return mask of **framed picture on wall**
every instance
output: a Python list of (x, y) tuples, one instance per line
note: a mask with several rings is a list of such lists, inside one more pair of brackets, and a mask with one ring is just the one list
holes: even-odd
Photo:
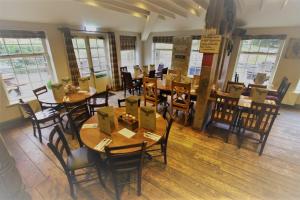
[(285, 56), (288, 59), (300, 59), (300, 38), (291, 38), (289, 41), (287, 48), (287, 50)]

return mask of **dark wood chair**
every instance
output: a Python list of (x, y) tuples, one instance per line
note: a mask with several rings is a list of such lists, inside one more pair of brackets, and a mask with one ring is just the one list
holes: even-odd
[(151, 70), (150, 72), (149, 70), (149, 78), (155, 78), (155, 70)]
[(282, 80), (280, 85), (277, 91), (277, 92), (269, 94), (268, 93), (267, 99), (272, 100), (274, 100), (277, 104), (281, 104), (282, 101), (291, 84), (285, 76)]
[[(210, 124), (215, 124), (219, 123), (227, 126), (227, 134), (225, 140), (226, 144), (228, 142), (229, 136), (230, 133), (233, 132), (236, 124), (239, 112), (238, 106), (239, 98), (235, 98), (217, 94), (216, 97), (212, 111), (211, 117), (210, 120), (206, 126), (207, 129)], [(212, 132), (210, 130), (209, 132), (209, 136), (212, 136)]]
[(227, 83), (225, 92), (229, 93), (230, 91), (230, 87), (233, 85), (237, 85), (245, 87), (245, 84), (243, 83), (238, 82), (228, 81)]
[(67, 112), (71, 111), (73, 108), (74, 110), (74, 108), (87, 103), (87, 101), (85, 98), (84, 100), (73, 102), (64, 102), (63, 104)]
[(21, 98), (19, 101), (19, 103), (23, 110), (29, 117), (31, 121), (33, 128), (33, 133), (36, 138), (36, 131), (38, 132), (39, 136), (39, 140), (42, 144), (42, 136), (41, 129), (47, 128), (56, 124), (60, 124), (62, 127), (63, 128), (62, 120), (59, 112), (55, 110), (50, 108), (45, 110), (40, 111), (35, 113), (32, 109), (30, 105), (22, 100)]
[(82, 148), (83, 144), (80, 137), (80, 129), (83, 123), (91, 117), (91, 113), (89, 112), (88, 105), (85, 103), (74, 108), (70, 111), (67, 114), (69, 120), (71, 131), (73, 137), (74, 139), (75, 135), (80, 145)]
[(163, 75), (168, 73), (168, 68), (163, 68), (162, 70), (157, 72), (156, 75), (156, 77), (161, 79), (162, 81), (163, 79)]
[(97, 153), (90, 151), (86, 147), (81, 147), (74, 150), (71, 150), (65, 137), (61, 130), (58, 126), (55, 126), (51, 133), (50, 133), (48, 146), (55, 155), (59, 161), (63, 168), (68, 180), (70, 188), (70, 192), (73, 199), (76, 199), (75, 189), (74, 186), (85, 182), (99, 179), (101, 184), (105, 187), (104, 183), (101, 177), (100, 165), (98, 161), (99, 161)]
[[(137, 195), (140, 196), (141, 194), (141, 186), (142, 172), (143, 160), (145, 152), (146, 144), (144, 141), (143, 143), (127, 145), (125, 146), (112, 147), (106, 146), (105, 150), (107, 158), (108, 167), (111, 171), (114, 185), (116, 193), (116, 199), (119, 200), (120, 198), (120, 186), (127, 184), (131, 182), (130, 177), (131, 173), (136, 173), (137, 191)], [(126, 177), (127, 181), (126, 182), (119, 180), (122, 175)], [(119, 152), (131, 152), (129, 153), (117, 153)]]
[[(174, 120), (173, 119), (171, 114), (168, 109), (168, 106), (165, 106), (163, 112), (163, 116), (164, 118), (167, 122), (166, 130), (165, 133), (160, 140), (155, 146), (160, 145), (160, 148), (157, 149), (156, 147), (150, 149), (146, 151), (146, 153), (150, 153), (151, 157), (163, 156), (164, 158), (164, 163), (167, 164), (167, 148), (168, 140), (171, 128)], [(151, 152), (158, 152), (158, 154), (156, 153), (152, 155)]]
[(171, 92), (171, 112), (173, 116), (174, 110), (184, 112), (185, 118), (184, 125), (187, 125), (188, 120), (190, 116), (192, 110), (193, 104), (190, 99), (191, 97), (190, 93), (191, 89), (191, 83), (184, 83), (172, 81)]
[(274, 122), (277, 116), (279, 111), (279, 107), (278, 105), (274, 105), (261, 103), (252, 102), (251, 107), (251, 108), (243, 110), (240, 119), (238, 123), (239, 130), (238, 135), (238, 147), (240, 148), (242, 144), (246, 134), (246, 131), (259, 134), (260, 138), (259, 139), (251, 137), (251, 139), (258, 141), (261, 145), (260, 152), (259, 150), (259, 155), (262, 155), (266, 142)]
[(139, 95), (140, 93), (140, 91), (141, 83), (140, 83), (137, 81), (133, 81), (132, 77), (130, 72), (123, 72), (124, 84), (124, 97), (126, 97), (126, 90), (128, 90), (130, 94), (134, 95), (134, 91), (136, 90), (139, 91)]
[(90, 110), (90, 111), (93, 116), (96, 111), (94, 110), (97, 108), (108, 106), (109, 92), (110, 89), (109, 86), (106, 86), (106, 91), (101, 93), (98, 93), (94, 95), (88, 99), (88, 103)]
[(123, 72), (128, 72), (128, 70), (127, 66), (123, 66), (125, 67), (120, 67), (121, 81), (121, 88), (125, 87), (124, 86), (124, 79)]
[(39, 96), (43, 94), (48, 92), (48, 90), (46, 86), (42, 86), (42, 87), (37, 88), (33, 90), (32, 90), (37, 99), (42, 110), (45, 110), (51, 108), (59, 111), (60, 110), (64, 108), (60, 105), (55, 103), (50, 103), (44, 102), (39, 99)]

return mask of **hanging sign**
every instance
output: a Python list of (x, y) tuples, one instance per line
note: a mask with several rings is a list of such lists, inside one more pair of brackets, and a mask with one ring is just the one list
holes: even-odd
[(202, 37), (201, 35), (200, 49), (200, 53), (211, 53), (218, 54), (219, 52), (220, 47), (222, 39), (221, 35), (203, 35)]

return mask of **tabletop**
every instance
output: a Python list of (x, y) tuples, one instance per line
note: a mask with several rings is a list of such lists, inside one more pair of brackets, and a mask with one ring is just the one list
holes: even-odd
[[(81, 128), (80, 133), (80, 137), (82, 141), (87, 147), (96, 151), (95, 147), (102, 139), (107, 138), (113, 139), (109, 145), (110, 147), (127, 145), (140, 143), (146, 140), (147, 144), (146, 148), (151, 147), (159, 141), (152, 140), (148, 138), (144, 137), (144, 133), (149, 131), (143, 128), (139, 128), (133, 131), (136, 133), (132, 138), (128, 138), (117, 132), (126, 127), (123, 124), (118, 122), (118, 116), (125, 112), (125, 108), (124, 107), (120, 108), (114, 108), (115, 124), (116, 128), (111, 134), (111, 136), (101, 132), (99, 128)], [(165, 119), (160, 115), (157, 114), (156, 121), (156, 130), (151, 132), (156, 134), (160, 136), (163, 136), (165, 132), (167, 123)], [(83, 124), (97, 124), (98, 122), (97, 115), (94, 115)], [(123, 151), (119, 153), (124, 153)]]
[(91, 87), (89, 91), (80, 91), (80, 90), (75, 93), (69, 94), (67, 94), (62, 98), (57, 99), (55, 98), (54, 97), (52, 90), (47, 92), (40, 95), (39, 96), (39, 100), (44, 102), (47, 103), (55, 103), (60, 104), (66, 102), (77, 102), (88, 98), (96, 94), (96, 89)]
[[(157, 88), (160, 90), (169, 91), (173, 90), (171, 88), (171, 85), (166, 85), (166, 81), (164, 80), (162, 80), (158, 79), (157, 82)], [(199, 88), (192, 85), (190, 93), (192, 96), (197, 96), (197, 89)]]

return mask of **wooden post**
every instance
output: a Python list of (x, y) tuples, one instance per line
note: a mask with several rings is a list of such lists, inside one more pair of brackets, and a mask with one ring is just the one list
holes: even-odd
[[(223, 54), (227, 53), (224, 45), (228, 42), (223, 39), (221, 47), (219, 50), (219, 54), (204, 53), (202, 63), (202, 67), (200, 77), (199, 88), (197, 98), (194, 121), (193, 122), (193, 128), (202, 130), (204, 126), (209, 113), (208, 111), (210, 94), (211, 94), (211, 89), (213, 84), (216, 84), (218, 79), (221, 79), (219, 74), (224, 72), (222, 65), (224, 62), (224, 58)], [(235, 14), (235, 4), (233, 0), (210, 0), (206, 15), (206, 29), (215, 29), (217, 34), (221, 35), (226, 38), (230, 35), (234, 26)]]

